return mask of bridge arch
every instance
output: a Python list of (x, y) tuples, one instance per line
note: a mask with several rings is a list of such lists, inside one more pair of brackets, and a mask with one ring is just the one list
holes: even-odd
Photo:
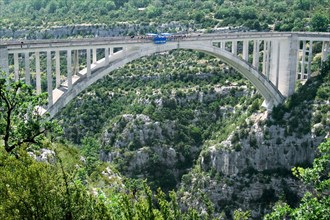
[(90, 77), (85, 76), (80, 78), (69, 91), (64, 92), (61, 96), (53, 105), (48, 108), (47, 112), (49, 112), (51, 117), (53, 117), (64, 107), (81, 92), (97, 81), (110, 73), (116, 69), (123, 66), (128, 63), (142, 57), (151, 55), (155, 53), (170, 51), (176, 49), (190, 49), (203, 52), (219, 58), (228, 65), (235, 69), (250, 81), (254, 85), (264, 98), (267, 109), (271, 109), (274, 105), (276, 106), (284, 100), (283, 96), (279, 91), (265, 76), (261, 74), (251, 65), (237, 56), (223, 49), (212, 46), (206, 43), (176, 42), (168, 42), (167, 44), (161, 45), (155, 45), (151, 44), (139, 46), (133, 46), (122, 51), (114, 55), (112, 61), (106, 66), (93, 70), (93, 71)]

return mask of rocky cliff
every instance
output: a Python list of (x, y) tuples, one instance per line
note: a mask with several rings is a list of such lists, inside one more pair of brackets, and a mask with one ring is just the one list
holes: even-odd
[[(288, 100), (284, 105), (276, 108), (271, 115), (264, 112), (254, 113), (232, 132), (227, 139), (215, 145), (206, 146), (201, 153), (196, 166), (189, 174), (183, 176), (180, 190), (182, 202), (186, 208), (191, 206), (202, 209), (206, 208), (205, 202), (201, 202), (206, 194), (213, 203), (217, 214), (221, 213), (230, 218), (233, 210), (240, 208), (244, 210), (251, 210), (252, 218), (259, 218), (269, 211), (274, 203), (280, 199), (294, 206), (305, 190), (297, 179), (292, 176), (291, 169), (296, 165), (305, 166), (311, 164), (316, 154), (316, 148), (330, 133), (330, 101), (328, 95), (323, 95), (330, 83), (329, 75), (325, 75), (316, 77), (300, 88), (295, 95)], [(196, 194), (196, 189), (202, 189)]]

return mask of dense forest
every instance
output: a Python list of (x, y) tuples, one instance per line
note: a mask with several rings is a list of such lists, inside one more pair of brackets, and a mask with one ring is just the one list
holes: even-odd
[[(295, 93), (269, 112), (262, 106), (263, 98), (247, 79), (219, 59), (201, 52), (186, 50), (176, 50), (151, 55), (134, 61), (114, 71), (82, 92), (50, 121), (47, 114), (41, 115), (37, 107), (47, 105), (47, 93), (37, 95), (35, 90), (21, 81), (15, 81), (4, 73), (0, 73), (0, 219), (152, 219), (163, 220), (232, 219), (236, 220), (257, 219), (330, 219), (330, 166), (330, 55), (326, 62), (321, 62), (320, 50), (321, 44), (313, 42), (312, 78), (305, 81), (298, 81)], [(92, 32), (73, 32), (76, 34), (50, 35), (46, 32), (57, 27), (86, 26), (109, 31), (112, 35), (131, 35), (165, 31), (171, 32), (256, 31), (329, 31), (330, 17), (330, 0), (181, 0), (0, 0), (0, 35), (4, 33), (5, 39), (16, 38), (14, 33), (25, 32), (20, 37), (31, 39), (42, 33), (41, 38), (62, 37), (96, 37)], [(42, 72), (42, 87), (45, 92), (48, 84)], [(66, 72), (66, 62), (62, 58), (60, 70)], [(83, 69), (86, 62), (84, 57), (79, 63)], [(34, 81), (35, 68), (32, 64), (31, 73)], [(10, 71), (15, 70), (10, 56)], [(97, 54), (98, 58), (104, 57), (104, 50)], [(44, 66), (45, 56), (41, 55), (41, 60)]]
[[(156, 0), (43, 0), (0, 0), (0, 29), (9, 29), (16, 30), (25, 29), (32, 30), (57, 26), (76, 25), (80, 24), (87, 25), (105, 25), (111, 27), (118, 25), (124, 26), (133, 25), (147, 27), (146, 30), (138, 27), (135, 30), (136, 34), (144, 34), (145, 31), (154, 31), (159, 27), (165, 25), (167, 30), (172, 31), (195, 31), (198, 29), (211, 29), (230, 26), (231, 27), (244, 27), (248, 29), (255, 30), (298, 31), (328, 31), (328, 27), (330, 18), (330, 1), (326, 0), (281, 0), (277, 1), (269, 0), (262, 0), (258, 1), (246, 0), (186, 0), (182, 1), (168, 0), (162, 1)], [(176, 25), (169, 25), (172, 23)]]

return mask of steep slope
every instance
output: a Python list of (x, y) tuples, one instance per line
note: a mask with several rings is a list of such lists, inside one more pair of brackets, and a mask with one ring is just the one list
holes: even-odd
[(285, 200), (291, 205), (297, 204), (304, 191), (300, 183), (291, 174), (291, 168), (296, 165), (307, 165), (313, 160), (316, 147), (329, 132), (329, 68), (326, 67), (321, 75), (314, 77), (299, 88), (296, 94), (287, 100), (285, 104), (274, 109), (269, 116), (261, 106), (262, 100), (249, 83), (218, 60), (197, 52), (179, 50), (168, 53), (153, 55), (131, 63), (124, 68), (119, 69), (84, 92), (65, 108), (58, 117), (65, 130), (65, 136), (77, 144), (85, 141), (87, 137), (93, 137), (98, 142), (96, 150), (102, 160), (111, 163), (126, 176), (136, 178), (147, 178), (153, 189), (160, 187), (164, 190), (178, 189), (183, 208), (193, 207), (203, 212), (209, 210), (213, 206), (216, 214), (231, 217), (234, 210), (240, 208), (251, 211), (253, 218), (260, 218), (271, 209), (272, 205), (279, 199)]
[[(300, 87), (296, 93), (287, 100), (285, 104), (274, 109), (271, 115), (260, 113), (254, 114), (242, 124), (224, 141), (208, 145), (201, 153), (196, 166), (188, 175), (183, 176), (180, 190), (182, 201), (188, 207), (203, 207), (200, 202), (205, 194), (209, 197), (215, 206), (216, 212), (224, 212), (227, 216), (231, 216), (233, 210), (239, 208), (252, 211), (252, 217), (259, 218), (269, 211), (273, 204), (279, 199), (286, 201), (294, 206), (305, 191), (300, 186), (300, 182), (291, 175), (291, 168), (297, 165), (310, 165), (315, 155), (315, 148), (323, 141), (325, 136), (329, 136), (330, 128), (330, 98), (329, 94), (330, 76), (330, 68), (326, 67), (321, 75), (313, 78)], [(196, 189), (203, 189), (196, 193)]]

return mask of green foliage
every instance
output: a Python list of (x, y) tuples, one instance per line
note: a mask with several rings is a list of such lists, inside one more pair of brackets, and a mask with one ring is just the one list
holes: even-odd
[(323, 63), (320, 74), (310, 79), (303, 85), (299, 85), (297, 91), (292, 96), (287, 99), (285, 103), (274, 108), (272, 112), (272, 123), (283, 125), (286, 125), (286, 135), (289, 135), (295, 132), (299, 135), (304, 135), (312, 131), (313, 126), (318, 123), (322, 124), (322, 127), (316, 127), (313, 132), (318, 136), (322, 136), (329, 130), (328, 125), (326, 112), (329, 111), (329, 105), (323, 104), (329, 101), (330, 71), (330, 61), (329, 61)]
[(94, 207), (98, 209), (105, 204), (100, 204), (98, 198), (93, 196), (87, 191), (85, 186), (75, 179), (73, 174), (75, 170), (71, 168), (72, 171), (64, 170), (64, 166), (58, 157), (55, 159), (59, 162), (52, 164), (45, 162), (37, 162), (30, 156), (26, 152), (20, 151), (20, 158), (18, 159), (1, 150), (0, 165), (1, 163), (0, 176), (0, 218), (3, 219), (62, 219), (66, 218), (73, 219), (97, 218), (103, 215), (101, 213), (93, 211)]
[[(80, 1), (72, 0), (43, 1), (29, 0), (22, 1), (18, 0), (6, 1), (8, 0), (0, 0), (0, 27), (15, 31), (18, 29), (27, 29), (31, 30), (27, 37), (31, 38), (35, 37), (37, 30), (54, 26), (80, 24), (89, 24), (106, 25), (110, 28), (117, 26), (124, 28), (121, 34), (126, 35), (130, 31), (126, 31), (128, 24), (135, 25), (133, 29), (136, 34), (140, 33), (161, 31), (179, 31), (175, 28), (179, 27), (180, 31), (190, 31), (198, 29), (202, 29), (225, 26), (244, 26), (251, 29), (262, 30), (269, 29), (269, 25), (276, 25), (275, 29), (283, 31), (285, 30), (289, 31), (294, 30), (304, 31), (309, 30), (309, 18), (312, 18), (311, 29), (317, 31), (326, 31), (326, 22), (329, 18), (328, 7), (329, 9), (329, 1), (317, 1), (303, 0), (287, 1), (283, 0), (275, 1), (228, 1), (220, 0), (196, 1), (192, 0), (180, 1), (176, 1), (124, 0), (113, 0), (109, 1), (105, 0), (84, 0)], [(161, 28), (162, 24), (173, 22), (174, 21), (181, 23), (178, 27), (169, 27)], [(84, 33), (77, 33), (84, 35), (90, 35), (89, 31)]]
[(311, 19), (311, 26), (313, 31), (319, 31), (324, 32), (328, 31), (329, 20), (327, 16), (323, 14), (319, 13), (315, 13)]
[[(91, 138), (84, 139), (82, 152), (86, 159), (82, 162), (77, 151), (69, 147), (49, 142), (48, 138), (42, 138), (43, 142), (39, 144), (41, 148), (48, 147), (51, 151), (46, 160), (41, 162), (36, 161), (38, 150), (32, 151), (27, 146), (30, 142), (24, 141), (11, 151), (6, 148), (6, 138), (0, 147), (0, 219), (117, 219), (185, 219), (189, 218), (191, 211), (184, 213), (180, 210), (174, 191), (170, 195), (170, 201), (166, 200), (165, 194), (159, 189), (155, 202), (151, 189), (143, 182), (143, 190), (134, 190), (132, 194), (126, 192), (125, 186), (121, 184), (119, 189), (107, 184), (111, 182), (105, 178), (101, 181), (107, 185), (90, 190), (86, 182), (81, 180), (80, 167), (85, 165), (90, 168), (86, 174), (88, 180), (90, 172), (98, 172), (95, 168), (97, 147), (96, 141)], [(6, 83), (6, 79), (1, 79), (2, 86), (0, 95), (5, 103), (3, 107), (8, 106), (9, 112), (17, 106), (29, 106), (25, 108), (19, 107), (29, 116), (33, 117), (33, 114), (29, 114), (28, 107), (33, 110), (36, 103), (33, 99), (34, 95), (22, 82)], [(29, 124), (23, 123), (21, 128), (13, 133), (20, 137), (31, 129)], [(10, 119), (14, 117), (16, 124), (27, 119), (18, 117), (21, 112), (12, 110)], [(39, 117), (34, 120), (35, 124), (42, 123), (43, 118)], [(200, 219), (197, 214), (195, 219)], [(16, 154), (12, 155), (14, 149)], [(92, 181), (100, 181), (96, 179)]]
[[(192, 212), (192, 210), (186, 213), (181, 211), (176, 196), (175, 192), (170, 192), (170, 199), (159, 189), (157, 195), (153, 195), (149, 187), (144, 182), (142, 188), (133, 190), (132, 193), (127, 189), (123, 188), (120, 191), (116, 190), (107, 190), (111, 185), (106, 186), (103, 190), (99, 189), (93, 189), (94, 193), (88, 189), (88, 185), (83, 184), (77, 177), (78, 170), (77, 165), (77, 161), (71, 161), (74, 163), (63, 162), (58, 151), (54, 155), (50, 155), (56, 159), (51, 163), (47, 162), (38, 162), (25, 152), (21, 150), (19, 160), (5, 152), (2, 147), (0, 154), (0, 219), (66, 219), (125, 219), (129, 220), (134, 219), (188, 219)], [(196, 212), (195, 219), (200, 219), (200, 215)], [(61, 153), (70, 154), (67, 150)]]
[(330, 219), (330, 198), (329, 194), (330, 184), (330, 175), (329, 171), (330, 167), (330, 138), (328, 140), (318, 146), (320, 156), (316, 158), (313, 163), (313, 167), (309, 168), (305, 168), (297, 167), (293, 168), (293, 174), (303, 181), (309, 188), (308, 192), (304, 196), (297, 208), (292, 208), (288, 205), (280, 202), (274, 207), (274, 211), (266, 216), (265, 219), (281, 219), (289, 217), (289, 216), (294, 219)]
[(15, 150), (26, 144), (25, 147), (28, 147), (33, 144), (36, 145), (40, 144), (48, 131), (57, 132), (61, 130), (56, 126), (56, 122), (50, 122), (47, 118), (47, 114), (42, 115), (40, 112), (40, 108), (46, 104), (47, 93), (37, 95), (32, 87), (25, 84), (21, 81), (15, 81), (4, 73), (1, 73), (0, 80), (0, 107), (2, 114), (0, 116), (0, 136), (4, 143), (5, 150), (10, 153), (14, 153)]
[(248, 220), (251, 216), (250, 211), (245, 211), (245, 212), (239, 209), (240, 210), (235, 210), (234, 213), (234, 218), (232, 219), (237, 220)]

